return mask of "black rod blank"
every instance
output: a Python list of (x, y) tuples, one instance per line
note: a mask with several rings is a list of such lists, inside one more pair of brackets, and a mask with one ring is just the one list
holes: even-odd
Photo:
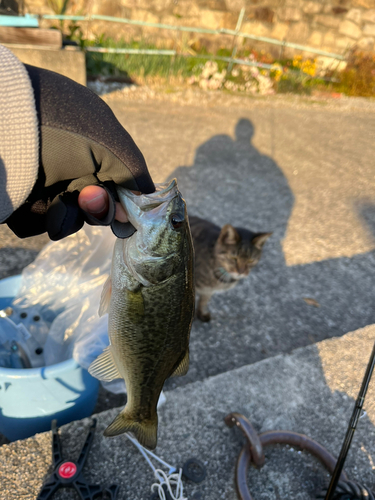
[(334, 496), (339, 479), (346, 460), (347, 455), (354, 435), (363, 406), (368, 387), (372, 376), (375, 364), (375, 342), (373, 348), (370, 358), (355, 405), (349, 424), (339, 457), (336, 464), (325, 499), (326, 500), (332, 500)]

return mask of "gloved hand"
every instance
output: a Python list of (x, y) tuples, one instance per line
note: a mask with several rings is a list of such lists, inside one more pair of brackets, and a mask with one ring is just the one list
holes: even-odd
[[(85, 221), (90, 224), (111, 225), (113, 232), (119, 237), (128, 237), (135, 231), (130, 223), (121, 223), (115, 219), (116, 185), (144, 193), (154, 192), (154, 186), (142, 154), (130, 136), (118, 121), (107, 104), (91, 91), (75, 82), (59, 74), (31, 66), (25, 65), (33, 86), (39, 123), (40, 155), (40, 164), (37, 182), (25, 203), (5, 221), (15, 234), (21, 238), (47, 232), (52, 240), (58, 240), (79, 230)], [(82, 210), (78, 203), (78, 197), (83, 188), (93, 185), (100, 185), (106, 190), (109, 196), (108, 212), (104, 218), (99, 219)]]

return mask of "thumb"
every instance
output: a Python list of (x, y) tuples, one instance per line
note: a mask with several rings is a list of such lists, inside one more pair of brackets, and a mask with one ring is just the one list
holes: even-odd
[[(78, 203), (80, 208), (89, 214), (100, 220), (106, 217), (110, 206), (110, 201), (108, 193), (106, 190), (99, 186), (93, 185), (84, 187), (78, 196)], [(127, 214), (119, 202), (115, 202), (115, 219), (122, 223), (128, 222)]]
[(80, 193), (78, 199), (78, 203), (80, 208), (86, 212), (94, 216), (95, 218), (100, 219), (104, 218), (107, 215), (109, 207), (109, 199), (108, 194), (106, 190), (99, 186), (92, 185), (84, 188)]

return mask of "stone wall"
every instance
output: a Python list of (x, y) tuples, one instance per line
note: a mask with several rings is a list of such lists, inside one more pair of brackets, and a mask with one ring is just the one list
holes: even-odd
[[(366, 50), (375, 50), (375, 0), (117, 0), (73, 0), (67, 13), (101, 14), (159, 23), (210, 28), (235, 28), (241, 8), (246, 8), (241, 31), (256, 35), (265, 36), (305, 45), (334, 53), (345, 54), (354, 46)], [(85, 23), (84, 30), (85, 36), (92, 37), (104, 33), (116, 38), (149, 38), (160, 45), (186, 49), (193, 44), (232, 46), (232, 37), (191, 34), (153, 28), (144, 28), (118, 24), (98, 22)], [(26, 0), (27, 11), (34, 13), (44, 13), (51, 12), (47, 6), (47, 0)], [(276, 55), (280, 55), (280, 47), (263, 43), (260, 47)], [(247, 39), (240, 42), (255, 47), (260, 45)], [(284, 55), (292, 56), (297, 51), (286, 48)]]

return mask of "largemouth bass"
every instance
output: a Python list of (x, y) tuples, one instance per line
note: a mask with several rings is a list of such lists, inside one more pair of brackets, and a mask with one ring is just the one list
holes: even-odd
[(111, 274), (103, 288), (99, 314), (108, 313), (108, 331), (110, 344), (90, 366), (89, 373), (103, 381), (124, 378), (127, 390), (127, 404), (105, 431), (104, 436), (115, 436), (124, 432), (132, 432), (143, 446), (154, 450), (157, 443), (157, 404), (164, 382), (168, 377), (187, 374), (189, 362), (189, 337), (194, 312), (193, 247), (185, 203), (178, 189), (175, 179), (169, 185), (163, 184), (157, 185), (154, 194), (136, 196), (124, 188), (118, 187), (119, 199), (136, 231), (133, 235), (126, 239), (117, 239), (114, 247)]

